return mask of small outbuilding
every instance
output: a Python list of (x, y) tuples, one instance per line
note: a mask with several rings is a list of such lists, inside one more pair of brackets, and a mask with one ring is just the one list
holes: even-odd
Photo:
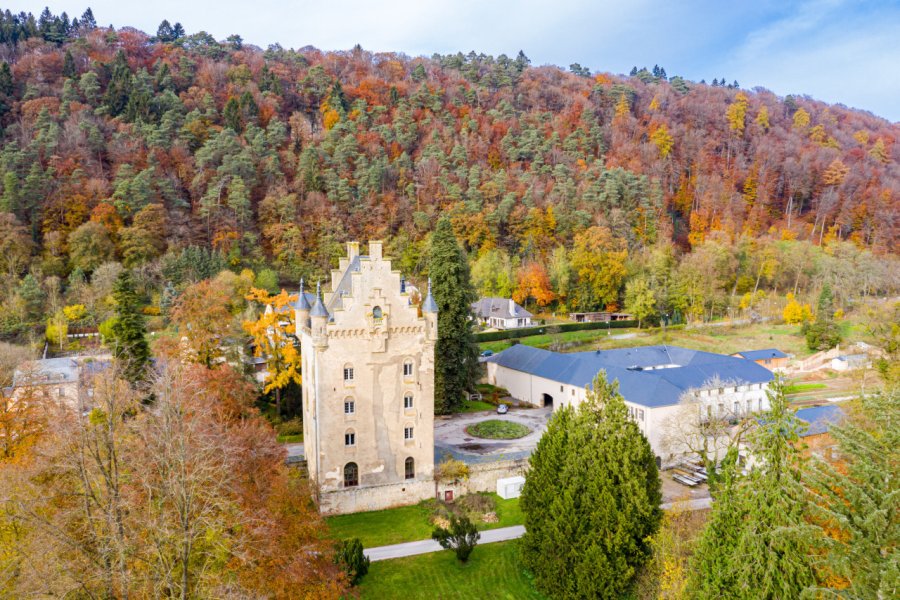
[(769, 348), (767, 349), (753, 350), (737, 352), (730, 356), (742, 358), (753, 361), (762, 366), (772, 371), (786, 367), (789, 356), (783, 352), (775, 348)]
[(837, 371), (844, 371), (861, 368), (867, 368), (869, 365), (869, 359), (867, 354), (854, 354), (850, 355), (842, 355), (832, 359), (831, 364), (831, 368)]
[(514, 477), (501, 478), (497, 480), (497, 493), (501, 498), (506, 499), (518, 498), (521, 494), (525, 481), (525, 477), (521, 476), (512, 476)]

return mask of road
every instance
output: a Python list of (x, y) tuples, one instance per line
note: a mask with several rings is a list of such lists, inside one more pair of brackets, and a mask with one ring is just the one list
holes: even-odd
[[(364, 553), (372, 562), (441, 551), (442, 547), (435, 540), (421, 540), (411, 542), (365, 549)], [(479, 544), (483, 544), (516, 539), (522, 537), (526, 531), (523, 525), (517, 525), (508, 527), (482, 531)], [(710, 508), (711, 504), (711, 498), (701, 498), (688, 500), (683, 503), (687, 510), (696, 510)], [(667, 510), (672, 508), (675, 503), (666, 503), (661, 505), (662, 509)]]
[[(436, 552), (442, 550), (441, 546), (434, 539), (417, 541), (373, 548), (364, 550), (365, 555), (369, 557), (371, 561), (377, 561)], [(525, 530), (524, 526), (518, 525), (509, 527), (487, 530), (481, 532), (480, 544), (510, 540), (519, 538), (524, 534)]]

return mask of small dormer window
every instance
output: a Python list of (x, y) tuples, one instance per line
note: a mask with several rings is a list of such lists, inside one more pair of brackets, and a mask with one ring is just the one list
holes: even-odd
[(373, 318), (376, 323), (382, 321), (383, 317), (383, 312), (380, 306), (375, 306), (373, 309)]

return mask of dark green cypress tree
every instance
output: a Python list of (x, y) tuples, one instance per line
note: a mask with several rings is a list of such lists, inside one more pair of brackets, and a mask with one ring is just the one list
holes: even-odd
[(69, 50), (66, 50), (64, 58), (64, 61), (62, 73), (64, 77), (69, 78), (74, 77), (77, 73), (77, 72), (73, 56)]
[(9, 65), (7, 62), (3, 62), (0, 66), (0, 95), (5, 96), (11, 96), (14, 90), (12, 73)]
[(525, 519), (526, 534), (521, 541), (523, 563), (534, 572), (536, 587), (550, 598), (620, 598), (626, 596), (636, 572), (649, 556), (648, 538), (658, 529), (661, 518), (661, 484), (652, 449), (635, 422), (628, 418), (627, 409), (615, 382), (610, 384), (602, 370), (594, 380), (592, 389), (578, 408), (566, 407), (557, 410), (531, 458), (531, 465), (520, 501)]
[(830, 434), (837, 443), (840, 460), (836, 464), (816, 457), (804, 472), (804, 482), (816, 500), (808, 504), (811, 513), (808, 521), (813, 526), (799, 529), (810, 541), (819, 579), (816, 585), (806, 590), (805, 597), (862, 598), (898, 598), (900, 522), (897, 518), (900, 502), (896, 472), (900, 457), (900, 392), (890, 387), (884, 391), (861, 397), (856, 402), (855, 409), (842, 424), (831, 426)]
[(109, 84), (104, 96), (104, 104), (107, 108), (111, 116), (117, 116), (123, 112), (128, 104), (131, 93), (133, 75), (128, 65), (124, 52), (120, 50), (117, 54), (112, 66), (112, 73)]
[(146, 326), (144, 318), (140, 311), (138, 298), (130, 270), (122, 270), (113, 287), (113, 296), (116, 302), (116, 320), (112, 330), (114, 339), (112, 340), (114, 357), (120, 365), (124, 377), (133, 384), (138, 384), (145, 379), (146, 369), (150, 359), (150, 351), (146, 336)]
[(438, 307), (438, 338), (435, 350), (435, 411), (438, 415), (451, 413), (462, 404), (465, 392), (474, 386), (477, 369), (477, 348), (472, 333), (471, 305), (477, 298), (471, 282), (467, 260), (455, 237), (449, 218), (443, 216), (438, 222), (432, 238), (429, 266), (433, 295)]
[(240, 106), (238, 100), (233, 96), (228, 99), (223, 110), (223, 117), (225, 126), (231, 129), (236, 133), (241, 133), (243, 129), (242, 119)]
[(784, 383), (777, 379), (770, 394), (770, 410), (762, 416), (759, 426), (749, 436), (749, 448), (758, 462), (750, 474), (737, 480), (729, 481), (737, 473), (731, 473), (717, 496), (707, 525), (700, 537), (696, 551), (692, 558), (688, 587), (695, 598), (757, 598), (764, 599), (799, 598), (803, 590), (814, 582), (808, 545), (793, 529), (803, 526), (808, 494), (801, 484), (802, 458), (796, 444), (801, 425), (784, 396)]

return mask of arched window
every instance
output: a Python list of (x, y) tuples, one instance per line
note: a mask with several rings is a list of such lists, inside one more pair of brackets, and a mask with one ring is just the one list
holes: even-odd
[(358, 486), (359, 482), (357, 463), (352, 462), (345, 464), (344, 471), (344, 487), (353, 487)]
[(415, 469), (414, 460), (411, 456), (405, 459), (405, 479), (415, 479)]
[(383, 312), (380, 306), (375, 306), (373, 309), (373, 318), (376, 322), (380, 322), (382, 320), (383, 316)]
[(409, 410), (413, 408), (413, 397), (411, 393), (407, 393), (404, 397), (404, 408), (405, 410)]

